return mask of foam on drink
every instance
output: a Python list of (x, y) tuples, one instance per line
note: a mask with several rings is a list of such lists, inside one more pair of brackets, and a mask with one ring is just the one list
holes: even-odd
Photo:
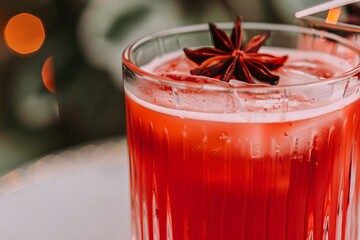
[[(190, 69), (196, 68), (196, 64), (191, 61), (181, 52), (171, 53), (156, 59), (141, 68), (154, 74), (164, 76), (172, 76), (175, 84), (183, 81), (184, 85), (179, 88), (174, 85), (168, 89), (160, 89), (154, 86), (145, 86), (147, 97), (142, 98), (135, 97), (130, 91), (126, 92), (133, 100), (150, 109), (170, 115), (193, 119), (228, 122), (280, 122), (311, 118), (337, 110), (359, 98), (359, 93), (356, 86), (351, 89), (345, 86), (347, 82), (335, 84), (321, 84), (308, 87), (299, 87), (293, 90), (292, 86), (318, 82), (328, 81), (342, 73), (348, 71), (352, 68), (351, 61), (322, 52), (314, 52), (264, 47), (261, 52), (277, 55), (289, 55), (288, 61), (274, 73), (280, 76), (279, 86), (283, 88), (277, 91), (275, 86), (269, 88), (275, 90), (273, 94), (260, 95), (265, 91), (259, 87), (259, 97), (251, 93), (247, 93), (238, 89), (255, 86), (236, 80), (232, 80), (228, 83), (206, 77), (189, 75)], [(190, 91), (184, 90), (187, 82), (207, 82), (202, 88), (207, 89), (219, 87), (232, 87), (234, 91), (228, 91), (224, 93), (210, 93), (205, 91), (201, 94), (194, 94)], [(268, 85), (255, 80), (258, 86), (263, 87)], [(345, 91), (349, 92), (345, 98)]]

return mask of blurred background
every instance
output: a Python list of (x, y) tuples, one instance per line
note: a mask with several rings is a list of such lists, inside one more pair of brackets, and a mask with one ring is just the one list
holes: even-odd
[(293, 12), (320, 3), (313, 0), (253, 0), (249, 1), (241, 0), (31, 0), (1, 0), (0, 7), (0, 175), (6, 173), (20, 164), (46, 154), (73, 146), (125, 134), (125, 119), (121, 72), (121, 54), (125, 46), (131, 41), (150, 32), (172, 27), (196, 23), (232, 21), (235, 15), (242, 15), (245, 21), (252, 21), (294, 23)]

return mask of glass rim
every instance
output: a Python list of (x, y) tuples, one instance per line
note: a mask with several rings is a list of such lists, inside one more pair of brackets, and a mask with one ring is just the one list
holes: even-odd
[[(204, 31), (209, 31), (208, 24), (204, 23), (177, 27), (155, 32), (140, 38), (130, 43), (124, 50), (122, 54), (122, 60), (123, 64), (137, 75), (149, 81), (160, 83), (165, 85), (184, 88), (188, 87), (206, 89), (214, 91), (239, 91), (243, 90), (248, 91), (259, 91), (280, 90), (297, 88), (302, 87), (314, 87), (323, 85), (334, 84), (345, 79), (350, 79), (360, 72), (360, 49), (356, 44), (349, 40), (333, 33), (311, 28), (308, 28), (296, 25), (271, 23), (253, 22), (242, 22), (242, 28), (248, 30), (255, 30), (274, 31), (298, 33), (304, 34), (315, 35), (333, 40), (352, 50), (359, 58), (359, 63), (347, 71), (334, 77), (329, 78), (325, 81), (319, 81), (290, 85), (284, 85), (246, 84), (243, 86), (221, 86), (209, 83), (199, 83), (187, 81), (178, 81), (172, 80), (166, 77), (160, 76), (147, 71), (136, 65), (131, 59), (131, 55), (134, 49), (142, 44), (154, 39), (177, 34)], [(215, 23), (218, 28), (227, 30), (231, 30), (233, 27), (233, 22), (221, 22), (219, 23)]]

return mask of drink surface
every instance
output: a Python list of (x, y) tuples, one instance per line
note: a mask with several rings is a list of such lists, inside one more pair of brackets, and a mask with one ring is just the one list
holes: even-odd
[[(134, 239), (267, 239), (271, 240), (290, 239), (359, 239), (359, 218), (358, 209), (360, 177), (358, 173), (359, 155), (359, 95), (355, 90), (347, 97), (323, 103), (319, 106), (314, 103), (308, 104), (310, 97), (322, 95), (321, 88), (299, 93), (292, 104), (284, 104), (281, 93), (264, 108), (265, 101), (251, 101), (251, 96), (241, 96), (251, 102), (244, 110), (242, 102), (236, 104), (232, 96), (217, 94), (197, 99), (194, 95), (201, 95), (201, 89), (176, 90), (156, 85), (143, 85), (138, 90), (125, 83), (127, 113), (131, 184), (131, 195)], [(316, 81), (324, 81), (344, 71), (348, 66), (332, 56), (325, 58), (317, 56), (307, 62), (298, 54), (283, 68), (278, 70), (284, 85), (298, 84), (300, 79), (312, 79)], [(169, 61), (157, 61), (145, 67), (159, 74), (172, 74), (170, 78), (182, 81), (205, 81), (185, 74), (194, 65), (181, 57), (176, 57)], [(231, 81), (230, 86), (236, 89), (240, 83)], [(199, 109), (191, 106), (204, 103)], [(326, 94), (337, 95), (336, 90)], [(180, 98), (187, 98), (183, 103)]]
[[(319, 81), (323, 81), (329, 78), (334, 77), (353, 68), (350, 62), (342, 58), (327, 53), (316, 51), (305, 51), (272, 47), (262, 47), (259, 52), (272, 54), (277, 56), (288, 55), (289, 58), (284, 65), (272, 72), (282, 77), (278, 85), (283, 85), (287, 86)], [(190, 70), (198, 66), (186, 57), (182, 52), (174, 52), (155, 59), (146, 65), (141, 67), (146, 71), (154, 73), (158, 75), (173, 76), (168, 74), (179, 74), (185, 81), (187, 76), (190, 81)], [(229, 84), (223, 83), (223, 85), (235, 86), (243, 86), (242, 82), (233, 79)], [(261, 82), (254, 79), (257, 84), (261, 84)], [(193, 81), (195, 81), (196, 77), (192, 76)]]
[[(236, 80), (232, 80), (228, 83), (205, 77), (190, 75), (189, 71), (197, 66), (182, 54), (173, 53), (154, 60), (147, 65), (142, 67), (147, 71), (172, 79), (176, 82), (207, 83), (208, 90), (212, 90), (210, 86), (233, 87), (234, 91), (223, 93), (195, 92), (183, 90), (174, 91), (175, 87), (171, 89), (160, 86), (142, 86), (148, 96), (137, 92), (137, 101), (149, 108), (172, 115), (176, 115), (182, 117), (213, 121), (260, 122), (292, 121), (304, 118), (309, 118), (334, 111), (358, 99), (359, 94), (353, 94), (343, 100), (344, 91), (343, 86), (321, 85), (306, 88), (302, 87), (293, 91), (285, 90), (265, 95), (256, 96), (236, 91), (241, 88), (255, 86)], [(317, 52), (304, 52), (287, 49), (273, 48), (268, 47), (262, 52), (280, 55), (289, 55), (289, 59), (284, 66), (276, 70), (275, 74), (280, 76), (279, 86), (294, 86), (312, 82), (323, 82), (344, 72), (351, 69), (350, 63), (343, 59), (328, 54)], [(268, 86), (256, 80), (256, 86)], [(128, 95), (133, 95), (134, 91), (128, 91)], [(335, 100), (332, 96), (340, 96)], [(287, 95), (286, 102), (284, 95)]]

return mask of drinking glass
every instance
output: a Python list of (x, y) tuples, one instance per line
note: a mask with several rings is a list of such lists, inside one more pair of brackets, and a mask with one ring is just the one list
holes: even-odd
[[(127, 115), (127, 137), (129, 152), (132, 223), (132, 239), (184, 239), (191, 240), (208, 239), (245, 240), (318, 239), (360, 239), (359, 220), (360, 180), (359, 157), (359, 133), (360, 117), (359, 82), (355, 76), (360, 70), (359, 66), (360, 52), (353, 43), (337, 35), (296, 26), (259, 23), (243, 23), (244, 37), (250, 39), (253, 35), (269, 31), (270, 35), (264, 47), (283, 48), (301, 53), (306, 64), (306, 57), (313, 54), (333, 56), (348, 64), (340, 74), (323, 81), (316, 81), (308, 74), (298, 75), (295, 84), (272, 86), (246, 84), (236, 87), (204, 82), (175, 81), (146, 71), (141, 67), (166, 54), (179, 51), (185, 48), (195, 48), (212, 45), (208, 25), (193, 25), (163, 31), (146, 36), (129, 45), (123, 53), (123, 73)], [(233, 23), (218, 23), (218, 27), (230, 33)]]

